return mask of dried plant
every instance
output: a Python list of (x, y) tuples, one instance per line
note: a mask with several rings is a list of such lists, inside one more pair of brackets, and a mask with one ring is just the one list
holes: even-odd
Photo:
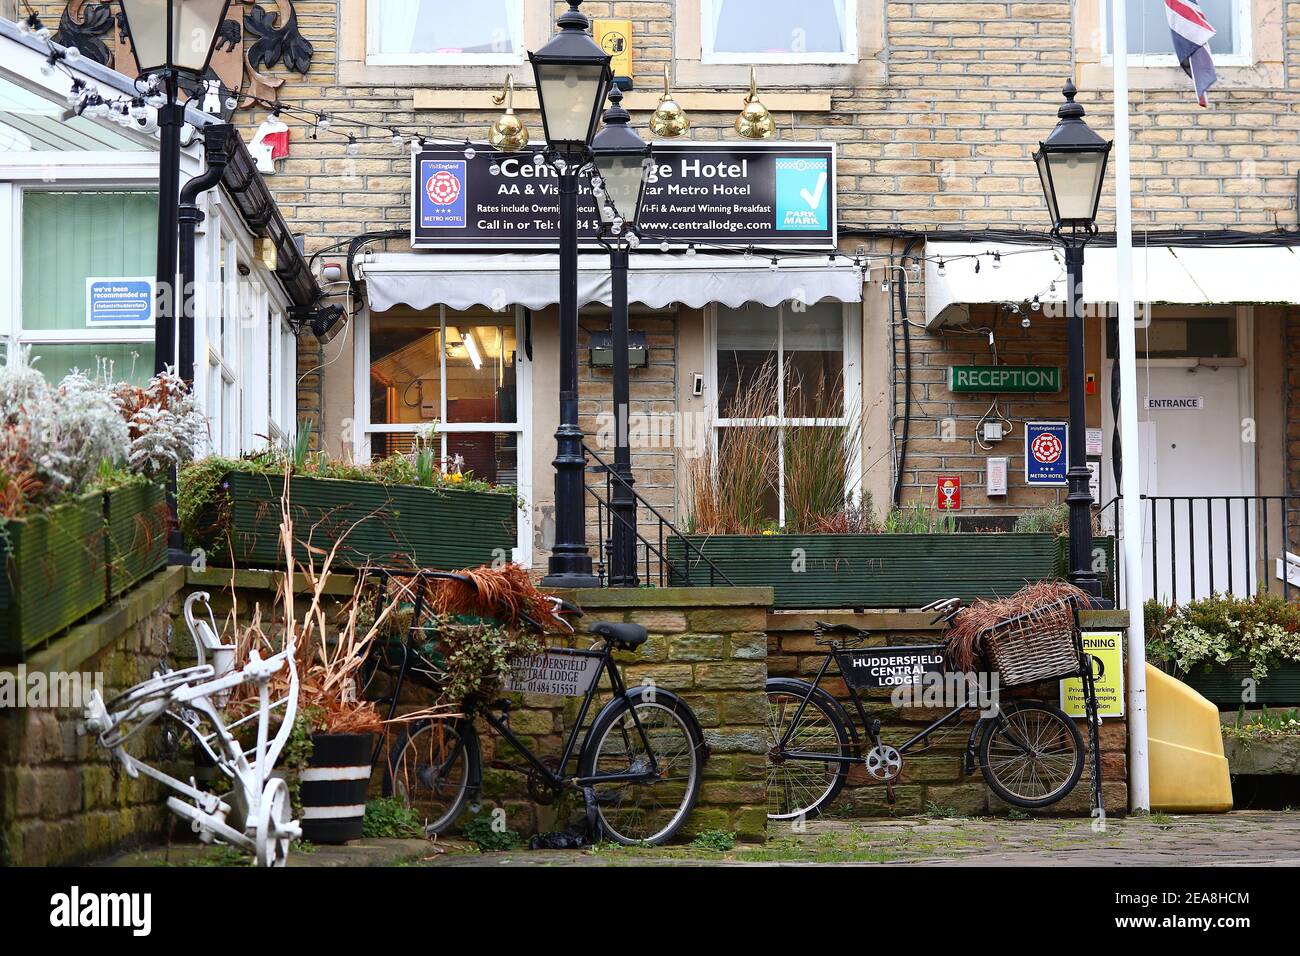
[(524, 615), (544, 629), (563, 629), (564, 625), (555, 617), (552, 604), (534, 584), (524, 568), (514, 563), (498, 566), (466, 569), (457, 573), (469, 578), (472, 583), (446, 579), (435, 579), (428, 582), (430, 606), (440, 615), (474, 615), (494, 619), (511, 628), (526, 626)]
[(787, 385), (786, 410), (821, 423), (783, 428), (785, 491), (785, 529), (797, 533), (816, 531), (821, 520), (844, 513), (849, 506), (846, 491), (850, 484), (850, 466), (860, 449), (861, 417), (856, 408), (844, 409), (845, 397), (842, 376), (829, 381), (823, 376), (810, 385), (796, 376)]
[(987, 629), (998, 623), (1027, 612), (1049, 607), (1067, 598), (1073, 598), (1080, 608), (1092, 607), (1093, 599), (1080, 589), (1067, 582), (1033, 582), (1007, 598), (992, 600), (978, 598), (956, 615), (945, 637), (950, 658), (955, 668), (961, 671), (974, 671), (984, 649), (980, 646), (980, 638)]

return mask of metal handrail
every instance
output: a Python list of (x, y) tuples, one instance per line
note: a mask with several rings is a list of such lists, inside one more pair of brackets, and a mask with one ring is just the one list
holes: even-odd
[[(658, 577), (661, 584), (679, 582), (690, 585), (691, 552), (708, 568), (710, 586), (716, 586), (718, 578), (727, 586), (735, 587), (734, 583), (692, 542), (676, 528), (674, 524), (649, 502), (607, 462), (593, 449), (584, 443), (583, 451), (597, 462), (606, 477), (607, 496), (604, 500), (588, 485), (586, 490), (598, 504), (598, 524), (603, 529), (605, 511), (609, 513), (612, 533), (612, 520), (618, 520), (622, 528), (630, 531), (645, 548), (647, 577), (650, 575), (650, 558), (652, 554), (658, 559), (660, 566)], [(649, 512), (658, 522), (658, 547), (642, 534), (636, 522), (630, 522), (611, 505), (613, 487), (615, 483), (630, 494), (637, 506)], [(668, 538), (677, 538), (682, 542), (687, 558), (687, 568), (684, 572), (676, 569), (667, 554), (665, 546), (665, 530)], [(602, 557), (609, 544), (602, 535), (601, 545)], [(602, 558), (600, 573), (603, 580), (605, 568)]]

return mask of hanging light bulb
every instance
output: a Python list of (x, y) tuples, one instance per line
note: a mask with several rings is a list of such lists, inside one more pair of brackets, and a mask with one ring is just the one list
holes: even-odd
[(743, 257), (746, 261), (752, 259), (753, 255), (753, 247), (751, 246), (746, 248)]
[(464, 155), (467, 160), (473, 160), (477, 154), (473, 145), (467, 142), (466, 147), (464, 151)]
[(937, 276), (941, 278), (946, 276), (946, 271), (944, 259), (940, 258), (938, 262), (937, 269)]
[(1031, 306), (1032, 310), (1036, 312), (1040, 311), (1041, 307), (1040, 297), (1036, 294), (1031, 301)]
[(664, 64), (663, 93), (649, 123), (651, 132), (658, 138), (674, 138), (683, 134), (689, 129), (690, 123), (687, 115), (671, 96), (669, 64)]
[(659, 250), (664, 253), (668, 253), (671, 248), (670, 244), (665, 238), (659, 245)]
[(86, 88), (84, 82), (78, 78), (74, 78), (71, 86), (66, 96), (66, 103), (71, 108), (75, 108), (80, 100)]
[(755, 67), (751, 66), (750, 90), (744, 101), (744, 108), (736, 120), (735, 129), (740, 136), (750, 139), (768, 139), (775, 133), (775, 122), (767, 109), (758, 99), (758, 87)]
[(322, 130), (327, 130), (331, 128), (332, 124), (332, 120), (328, 113), (323, 113), (318, 114), (317, 123), (317, 127)]
[(629, 232), (627, 239), (628, 248), (634, 249), (638, 248), (641, 242), (640, 238), (635, 232)]
[(130, 115), (132, 119), (138, 122), (143, 121), (147, 116), (147, 108), (142, 98), (136, 98), (132, 103), (130, 110)]
[(226, 110), (232, 113), (236, 111), (239, 107), (239, 101), (237, 97), (233, 95), (225, 99), (224, 103)]
[(404, 136), (398, 131), (394, 129), (392, 132), (392, 137), (391, 141), (395, 149), (400, 150), (404, 150), (406, 147), (406, 142)]
[(779, 262), (776, 258), (772, 258), (770, 262), (769, 267), (769, 271), (776, 272), (780, 269)]
[(1000, 269), (1002, 264), (1001, 261), (1001, 256), (999, 252), (995, 252), (993, 255), (993, 269)]
[(67, 62), (76, 62), (80, 60), (82, 56), (80, 49), (75, 46), (69, 46), (64, 49), (63, 54), (64, 57)]
[(346, 154), (351, 157), (359, 156), (360, 146), (355, 136), (350, 134), (346, 148)]
[(529, 134), (527, 128), (515, 113), (513, 108), (514, 94), (513, 74), (508, 73), (500, 94), (493, 96), (493, 102), (498, 105), (505, 104), (506, 109), (490, 127), (488, 140), (492, 147), (504, 152), (516, 152), (526, 147), (529, 141)]
[(695, 244), (693, 243), (688, 245), (688, 247), (685, 254), (689, 257), (694, 257), (697, 252)]
[(51, 53), (42, 63), (39, 69), (42, 75), (48, 77), (55, 73), (58, 57), (56, 53)]
[(1032, 323), (1029, 315), (1022, 313), (1021, 324), (1022, 328), (1026, 329), (1030, 328)]
[(535, 152), (533, 158), (533, 162), (535, 166), (540, 167), (545, 164), (545, 155), (541, 152)]
[(497, 161), (493, 160), (489, 167), (489, 173), (494, 176), (499, 175), (501, 171), (501, 167)]

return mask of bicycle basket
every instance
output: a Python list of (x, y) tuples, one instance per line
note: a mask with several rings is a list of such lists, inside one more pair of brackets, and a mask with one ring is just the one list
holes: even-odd
[(1066, 677), (1078, 673), (1080, 665), (1079, 631), (1075, 603), (1070, 597), (1064, 597), (989, 625), (980, 633), (978, 642), (1004, 686), (1012, 686)]

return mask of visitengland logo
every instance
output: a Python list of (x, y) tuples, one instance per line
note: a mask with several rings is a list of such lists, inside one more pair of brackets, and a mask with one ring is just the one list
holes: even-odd
[(777, 157), (776, 162), (776, 230), (781, 231), (809, 231), (829, 229), (829, 162), (826, 158), (810, 157)]
[(420, 225), (425, 228), (465, 228), (467, 224), (466, 195), (467, 179), (467, 163), (463, 160), (423, 160), (420, 164)]
[(1034, 439), (1031, 445), (1032, 452), (1036, 460), (1044, 464), (1052, 464), (1059, 460), (1063, 451), (1062, 443), (1056, 436), (1050, 433), (1045, 433)]

